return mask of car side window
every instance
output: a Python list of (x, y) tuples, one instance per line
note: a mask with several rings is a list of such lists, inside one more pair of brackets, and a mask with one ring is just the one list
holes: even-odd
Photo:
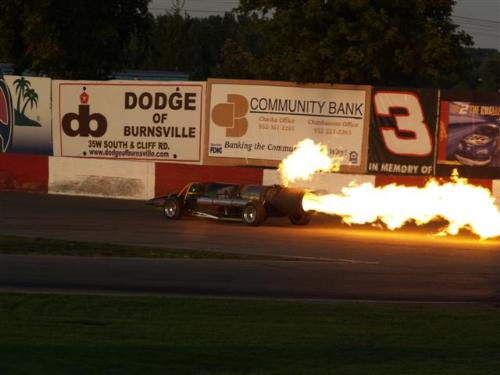
[(482, 134), (491, 137), (496, 137), (498, 133), (498, 128), (491, 126), (481, 126), (478, 131), (479, 134)]
[(220, 197), (231, 197), (235, 195), (237, 188), (237, 186), (235, 185), (229, 185), (221, 188), (217, 191), (217, 196)]
[(205, 194), (204, 195), (208, 197), (215, 198), (217, 197), (217, 193), (221, 186), (220, 184), (211, 184), (207, 185)]

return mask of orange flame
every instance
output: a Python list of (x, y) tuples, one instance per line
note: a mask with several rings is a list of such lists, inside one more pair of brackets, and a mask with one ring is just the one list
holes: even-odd
[[(341, 216), (344, 222), (351, 224), (373, 223), (380, 221), (392, 230), (402, 227), (405, 223), (414, 222), (419, 226), (435, 220), (444, 220), (449, 223), (440, 234), (447, 234), (456, 235), (462, 228), (470, 230), (478, 235), (481, 239), (492, 238), (500, 236), (500, 212), (495, 203), (495, 199), (488, 189), (469, 184), (467, 179), (458, 177), (455, 173), (451, 181), (446, 183), (441, 183), (435, 179), (430, 179), (423, 188), (402, 186), (394, 184), (376, 188), (372, 183), (365, 183), (358, 185), (352, 183), (342, 189), (342, 194), (330, 194), (322, 195), (311, 192), (306, 193), (303, 199), (303, 207), (305, 211), (314, 211)], [(325, 161), (321, 158), (317, 164), (309, 151), (307, 162), (294, 164), (289, 157), (286, 169), (280, 168), (283, 180), (290, 180), (287, 175), (283, 176), (286, 171), (293, 171), (292, 175), (295, 180), (304, 176), (303, 180), (308, 180), (318, 171), (322, 171)], [(303, 164), (307, 167), (307, 174), (294, 170), (301, 169)], [(299, 144), (296, 152), (301, 153)]]
[(339, 171), (340, 164), (339, 161), (329, 157), (327, 145), (316, 144), (310, 139), (305, 139), (298, 143), (294, 152), (291, 154), (281, 162), (278, 169), (280, 173), (282, 185), (287, 186), (292, 182), (299, 180), (309, 180), (317, 172)]

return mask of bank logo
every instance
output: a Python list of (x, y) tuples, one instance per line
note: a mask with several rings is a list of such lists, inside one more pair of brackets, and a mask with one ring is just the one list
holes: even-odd
[[(89, 135), (93, 137), (101, 137), (106, 133), (107, 127), (107, 119), (102, 113), (90, 113), (89, 96), (86, 92), (86, 87), (83, 87), (83, 91), (80, 95), (80, 104), (78, 108), (78, 113), (68, 113), (63, 116), (62, 121), (62, 128), (65, 134), (71, 137), (81, 136), (82, 137), (88, 137)], [(73, 123), (76, 123), (76, 128), (73, 127)]]
[(14, 110), (11, 97), (10, 92), (6, 83), (4, 80), (2, 75), (0, 75), (0, 152), (7, 152), (11, 145), (12, 141), (12, 137), (14, 122)]
[(246, 134), (248, 127), (248, 122), (245, 117), (249, 109), (249, 105), (247, 99), (241, 95), (231, 94), (227, 94), (227, 102), (218, 104), (213, 109), (211, 115), (212, 121), (217, 125), (226, 128), (226, 137), (241, 137)]

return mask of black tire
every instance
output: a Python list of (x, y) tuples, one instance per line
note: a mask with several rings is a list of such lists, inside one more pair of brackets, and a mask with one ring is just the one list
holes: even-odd
[(295, 225), (308, 225), (311, 219), (311, 215), (308, 214), (304, 212), (305, 213), (303, 213), (299, 215), (290, 215), (289, 218), (290, 222)]
[(262, 224), (265, 220), (267, 216), (266, 210), (262, 204), (257, 202), (251, 202), (246, 205), (243, 210), (242, 215), (242, 219), (244, 223), (250, 226), (258, 226)]
[(165, 200), (164, 207), (164, 211), (163, 209), (164, 214), (167, 219), (176, 220), (180, 219), (182, 215), (182, 207), (183, 209), (180, 199), (177, 197), (171, 197), (173, 198), (168, 198)]

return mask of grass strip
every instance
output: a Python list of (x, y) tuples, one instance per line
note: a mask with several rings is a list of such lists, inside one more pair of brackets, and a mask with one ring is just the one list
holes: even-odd
[(0, 372), (7, 374), (182, 374), (225, 375), (315, 374), (497, 374), (500, 363), (498, 348), (500, 340), (500, 312), (492, 306), (458, 305), (443, 305), (315, 303), (287, 301), (150, 297), (87, 296), (0, 294)]
[(103, 256), (122, 257), (162, 258), (179, 259), (205, 259), (228, 260), (269, 260), (292, 261), (305, 260), (301, 258), (229, 253), (213, 251), (209, 251), (182, 249), (171, 249), (157, 248), (145, 246), (136, 246), (102, 243), (96, 243), (47, 239), (43, 238), (32, 238), (13, 236), (0, 235), (0, 253), (5, 254), (30, 255), (49, 255), (99, 257)]

